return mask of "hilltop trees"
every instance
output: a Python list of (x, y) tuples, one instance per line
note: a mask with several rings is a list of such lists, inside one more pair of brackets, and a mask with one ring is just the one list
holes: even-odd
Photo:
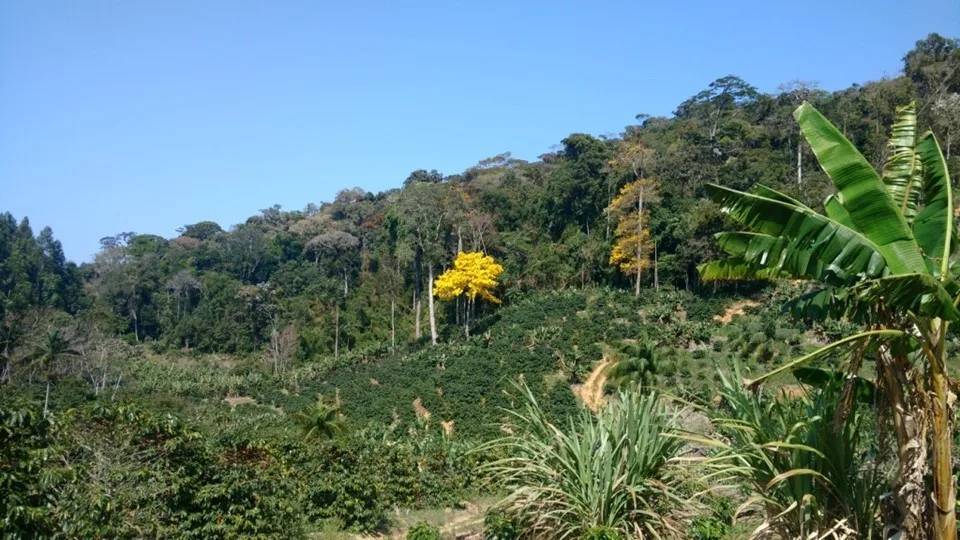
[(956, 75), (960, 62), (955, 41), (932, 34), (906, 55), (905, 75), (829, 93), (806, 83), (790, 83), (774, 95), (762, 94), (741, 78), (722, 77), (679, 105), (673, 118), (640, 116), (619, 135), (570, 134), (558, 148), (529, 163), (503, 152), (449, 177), (429, 168), (412, 171), (399, 188), (372, 194), (361, 188), (343, 189), (330, 201), (291, 211), (272, 205), (230, 229), (208, 220), (185, 225), (175, 239), (129, 232), (107, 237), (94, 261), (77, 268), (66, 260), (53, 234), (34, 235), (29, 226), (5, 215), (0, 224), (0, 328), (5, 336), (23, 335), (23, 313), (40, 307), (75, 313), (91, 302), (97, 313), (109, 315), (109, 331), (156, 348), (187, 348), (204, 352), (263, 352), (275, 332), (293, 326), (298, 333), (294, 358), (307, 359), (344, 347), (402, 346), (428, 332), (433, 343), (449, 321), (437, 319), (433, 285), (461, 251), (481, 252), (497, 259), (506, 292), (630, 285), (635, 295), (644, 283), (702, 291), (696, 267), (718, 254), (711, 235), (721, 230), (725, 218), (706, 196), (708, 183), (742, 191), (760, 183), (814, 209), (832, 189), (829, 177), (812, 164), (813, 154), (789, 115), (804, 97), (836, 121), (838, 130), (861, 149), (866, 161), (879, 167), (888, 151), (884, 129), (895, 117), (895, 106), (916, 94), (918, 123), (938, 131), (946, 159), (956, 160)]

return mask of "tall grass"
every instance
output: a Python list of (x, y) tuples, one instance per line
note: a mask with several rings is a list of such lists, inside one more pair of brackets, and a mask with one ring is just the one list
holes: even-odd
[(550, 423), (528, 387), (520, 386), (526, 402), (519, 410), (513, 411), (515, 433), (494, 441), (490, 446), (507, 456), (486, 466), (486, 471), (499, 486), (510, 493), (496, 508), (515, 520), (526, 538), (583, 538), (604, 531), (614, 531), (624, 538), (645, 537), (679, 537), (683, 528), (676, 517), (683, 504), (681, 470), (675, 462), (684, 443), (676, 437), (676, 419), (655, 393), (643, 394), (636, 391), (620, 391), (615, 402), (595, 415), (584, 409), (563, 428)]
[[(842, 392), (842, 381), (810, 389), (803, 395), (795, 398), (767, 396), (747, 390), (739, 383), (723, 377), (724, 408), (713, 419), (726, 440), (717, 459), (730, 461), (728, 471), (740, 475), (752, 489), (754, 496), (744, 507), (754, 504), (763, 507), (766, 519), (754, 535), (790, 538), (822, 538), (847, 537), (841, 531), (855, 531), (858, 538), (879, 537), (881, 501), (888, 487), (889, 465), (873, 442), (872, 424), (865, 404), (855, 405), (845, 422), (837, 423), (835, 417)], [(739, 374), (736, 369), (733, 374), (739, 381)]]

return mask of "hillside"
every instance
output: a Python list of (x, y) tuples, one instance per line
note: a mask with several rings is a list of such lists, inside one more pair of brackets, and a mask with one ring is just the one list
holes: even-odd
[(613, 137), (574, 133), (534, 162), (501, 153), (455, 175), (418, 169), (388, 192), (342, 189), (334, 200), (289, 211), (274, 205), (232, 227), (208, 221), (184, 225), (175, 238), (125, 232), (104, 237), (93, 262), (70, 263), (49, 227), (35, 235), (29, 219), (0, 214), (0, 537), (288, 538), (394, 534), (418, 528), (411, 515), (441, 526), (450, 537), (457, 519), (500, 539), (563, 536), (613, 540), (638, 534), (719, 539), (739, 536), (734, 517), (742, 503), (747, 521), (785, 537), (879, 536), (886, 527), (915, 532), (946, 526), (955, 499), (951, 370), (960, 347), (958, 293), (952, 171), (960, 170), (960, 42), (932, 34), (905, 54), (903, 74), (829, 93), (799, 82), (767, 95), (736, 76), (721, 77), (678, 105), (672, 117), (642, 118)]

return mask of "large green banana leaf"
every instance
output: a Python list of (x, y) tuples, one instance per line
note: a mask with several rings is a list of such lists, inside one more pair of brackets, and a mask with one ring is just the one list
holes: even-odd
[(720, 233), (721, 247), (748, 264), (760, 267), (775, 267), (792, 276), (821, 280), (831, 283), (842, 284), (865, 278), (875, 278), (884, 275), (888, 264), (877, 245), (861, 234), (805, 207), (798, 207), (783, 201), (742, 192), (710, 184), (705, 189), (727, 215), (759, 234), (748, 236), (741, 233)]
[(840, 199), (836, 195), (830, 194), (824, 202), (825, 214), (831, 219), (838, 222), (847, 227), (853, 229), (855, 228), (849, 214)]
[(906, 106), (897, 108), (897, 115), (888, 144), (888, 155), (883, 171), (883, 180), (890, 195), (909, 225), (913, 223), (920, 201), (922, 186), (922, 168), (915, 149), (917, 121), (914, 102)]
[[(848, 316), (848, 311), (852, 302), (849, 295), (849, 289), (827, 286), (822, 288), (817, 288), (786, 301), (783, 306), (782, 311), (798, 319), (805, 319), (822, 321), (828, 319), (840, 319)], [(861, 322), (857, 318), (850, 318), (855, 322)]]
[(925, 255), (935, 263), (931, 265), (934, 274), (944, 280), (949, 274), (949, 258), (953, 244), (954, 219), (951, 186), (946, 163), (940, 147), (935, 137), (929, 132), (924, 135), (916, 146), (916, 152), (922, 162), (923, 176), (923, 198), (924, 206), (917, 216), (914, 225), (914, 230), (917, 240)]
[(820, 164), (836, 186), (840, 200), (849, 214), (855, 229), (877, 246), (893, 274), (925, 272), (927, 268), (923, 260), (920, 249), (906, 220), (877, 173), (851, 142), (811, 105), (804, 103), (794, 113), (804, 135), (814, 152)]
[(960, 313), (955, 306), (953, 299), (938, 279), (928, 273), (887, 276), (879, 279), (865, 281), (855, 286), (857, 301), (872, 304), (882, 303), (886, 308), (905, 315), (911, 313), (928, 317), (939, 317), (945, 320), (954, 321), (960, 320)]
[(787, 203), (788, 204), (808, 210), (813, 210), (796, 199), (759, 183), (754, 185), (754, 190), (757, 195)]
[(867, 331), (836, 341), (802, 357), (791, 361), (749, 382), (748, 386), (755, 386), (780, 373), (796, 369), (817, 360), (833, 356), (846, 356), (856, 347), (869, 347), (873, 348), (883, 345), (891, 345), (895, 343), (899, 347), (905, 347), (909, 349), (917, 348), (916, 339), (908, 333), (895, 329), (880, 329)]
[(710, 262), (698, 266), (698, 271), (703, 282), (716, 281), (747, 281), (789, 278), (794, 277), (783, 272), (779, 272), (774, 268), (765, 268), (750, 264), (737, 256)]

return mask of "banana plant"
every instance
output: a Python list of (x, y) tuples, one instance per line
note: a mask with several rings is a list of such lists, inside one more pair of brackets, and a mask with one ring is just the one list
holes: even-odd
[[(825, 356), (843, 354), (849, 358), (845, 401), (849, 401), (865, 354), (877, 356), (877, 387), (889, 405), (889, 420), (897, 442), (899, 465), (895, 493), (901, 511), (900, 538), (931, 538), (956, 540), (955, 489), (951, 467), (951, 439), (952, 397), (947, 369), (945, 339), (949, 325), (959, 319), (960, 286), (950, 260), (956, 244), (952, 194), (946, 163), (936, 138), (929, 131), (918, 138), (915, 105), (899, 107), (883, 169), (878, 173), (847, 138), (810, 104), (804, 103), (793, 114), (821, 166), (837, 188), (823, 203), (823, 214), (784, 194), (759, 184), (751, 194), (711, 184), (707, 190), (728, 216), (746, 229), (719, 233), (716, 240), (729, 257), (699, 267), (703, 280), (774, 279), (808, 280), (810, 292), (790, 304), (793, 309), (829, 316), (842, 316), (864, 324), (865, 330), (786, 364), (753, 381), (754, 386), (782, 371), (792, 370)], [(926, 481), (932, 476), (932, 498)]]

